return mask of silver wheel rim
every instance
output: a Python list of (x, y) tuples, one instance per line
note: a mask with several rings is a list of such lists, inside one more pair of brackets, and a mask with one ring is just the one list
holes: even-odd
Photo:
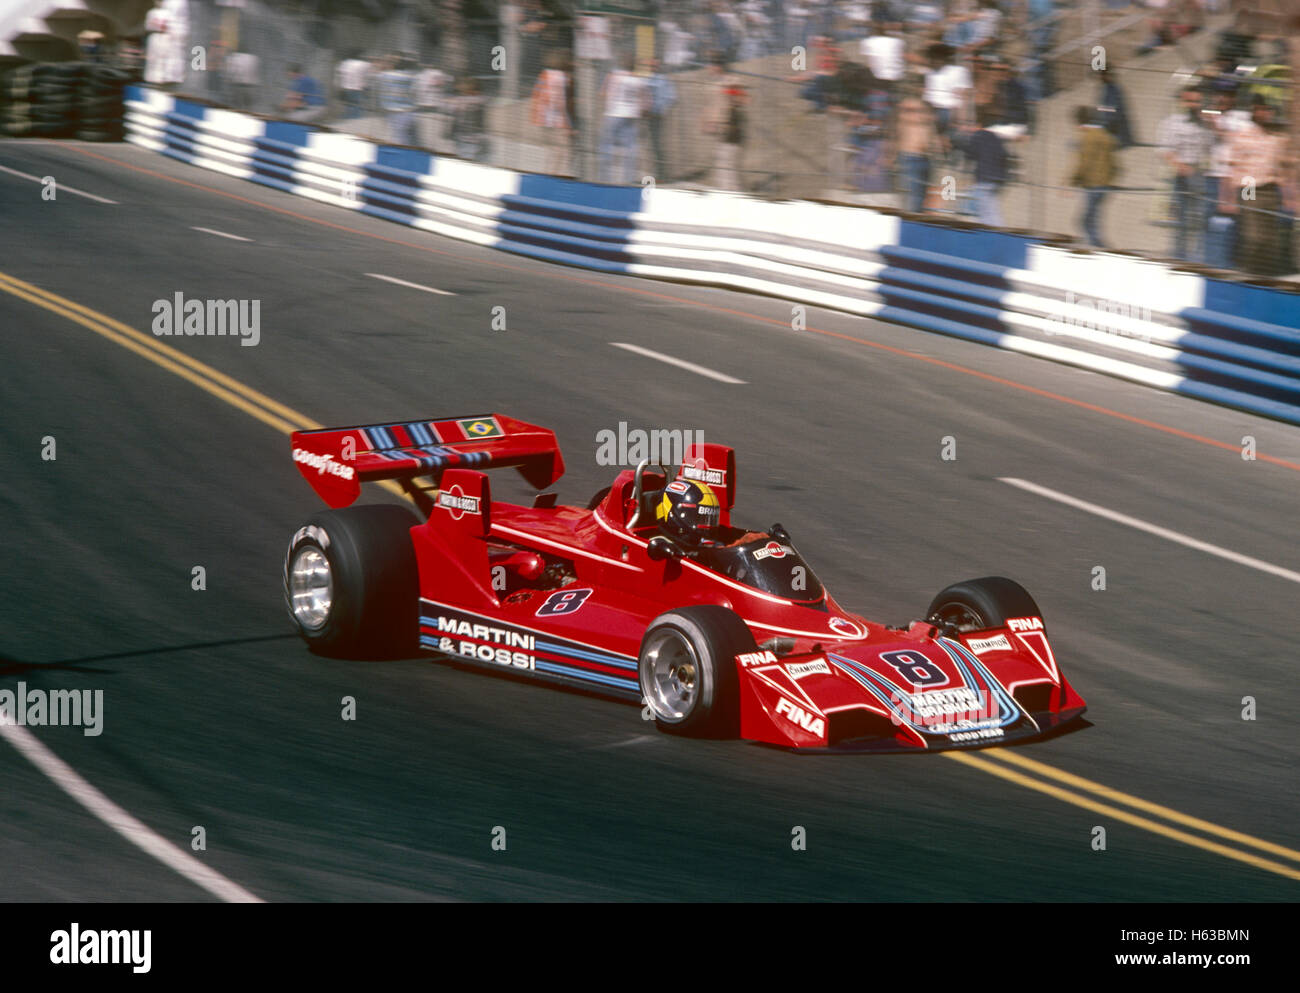
[(654, 633), (646, 644), (642, 657), (640, 669), (642, 689), (650, 706), (658, 718), (668, 723), (679, 723), (687, 718), (697, 705), (701, 680), (701, 665), (694, 648), (688, 639), (675, 629), (666, 628)]
[(313, 545), (305, 545), (299, 549), (292, 559), (289, 571), (290, 608), (296, 622), (305, 630), (314, 632), (324, 627), (329, 618), (332, 601), (333, 583), (329, 562), (323, 551)]
[(933, 614), (941, 620), (953, 626), (957, 632), (963, 633), (985, 629), (989, 626), (984, 619), (973, 609), (967, 605), (959, 602), (949, 602), (940, 606)]

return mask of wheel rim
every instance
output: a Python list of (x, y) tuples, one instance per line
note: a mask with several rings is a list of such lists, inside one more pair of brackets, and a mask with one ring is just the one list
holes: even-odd
[(292, 559), (289, 572), (290, 609), (296, 622), (307, 631), (317, 631), (324, 627), (329, 618), (333, 591), (332, 574), (327, 557), (318, 547), (308, 545), (299, 549)]
[(674, 629), (664, 629), (653, 634), (647, 643), (641, 661), (641, 678), (642, 690), (656, 716), (668, 723), (679, 723), (689, 717), (698, 702), (700, 683), (700, 662), (693, 646), (685, 636)]
[(952, 626), (957, 632), (963, 633), (985, 629), (990, 626), (983, 617), (973, 608), (966, 604), (958, 602), (949, 602), (942, 605), (934, 611), (933, 616), (948, 625)]

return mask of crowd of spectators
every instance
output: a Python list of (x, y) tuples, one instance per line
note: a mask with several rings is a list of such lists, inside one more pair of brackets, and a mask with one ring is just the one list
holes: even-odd
[[(1128, 92), (1133, 68), (1092, 67), (1086, 104), (1039, 121), (1044, 101), (1058, 84), (1053, 64), (1069, 8), (1058, 0), (651, 0), (656, 22), (653, 54), (629, 34), (614, 38), (610, 19), (563, 20), (547, 0), (519, 0), (501, 15), (516, 57), (528, 66), (517, 88), (528, 130), (505, 137), (535, 144), (543, 171), (621, 184), (688, 179), (731, 190), (753, 190), (773, 166), (754, 144), (773, 125), (755, 87), (775, 80), (802, 99), (806, 116), (825, 120), (826, 184), (839, 191), (886, 195), (908, 210), (964, 213), (990, 226), (1004, 224), (1004, 191), (1020, 177), (1020, 159), (1035, 136), (1069, 148), (1073, 169), (1032, 178), (1041, 187), (1062, 183), (1082, 191), (1081, 234), (1092, 245), (1103, 245), (1102, 208), (1119, 183), (1128, 149), (1154, 145), (1168, 174), (1170, 253), (1179, 259), (1264, 273), (1294, 271), (1290, 237), (1297, 205), (1297, 167), (1282, 129), (1290, 94), (1285, 46), (1252, 37), (1240, 19), (1217, 37), (1213, 58), (1158, 127), (1135, 121)], [(382, 120), (384, 140), (489, 160), (488, 99), (473, 72), (452, 76), (432, 59), (401, 52), (376, 54), (353, 51), (324, 80), (293, 64), (275, 110), (294, 121), (320, 121), (330, 110), (344, 120)], [(1196, 35), (1227, 0), (1143, 0), (1150, 14), (1134, 52), (1138, 56)], [(263, 88), (256, 56), (213, 48), (210, 58), (217, 98), (246, 109)], [(595, 70), (581, 114), (576, 83), (579, 64)], [(1130, 13), (1138, 7), (1124, 0), (1105, 0), (1105, 8)], [(159, 10), (179, 11), (185, 0), (160, 0)]]
[(1174, 257), (1219, 268), (1236, 268), (1260, 275), (1280, 275), (1296, 272), (1292, 235), (1300, 196), (1300, 165), (1283, 124), (1292, 105), (1287, 48), (1272, 39), (1257, 39), (1245, 30), (1240, 17), (1215, 39), (1214, 56), (1178, 94), (1178, 106), (1160, 122), (1154, 140), (1170, 173), (1171, 252)]

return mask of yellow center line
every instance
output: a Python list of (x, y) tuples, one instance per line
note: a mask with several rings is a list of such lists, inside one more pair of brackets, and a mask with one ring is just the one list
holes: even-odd
[(156, 354), (173, 362), (181, 364), (198, 374), (295, 425), (297, 430), (313, 430), (322, 426), (298, 412), (167, 344), (97, 311), (7, 274), (0, 271), (0, 287), (12, 288), (16, 295), (30, 294), (58, 307), (73, 311), (97, 323), (100, 327), (85, 325), (109, 338), (108, 330), (114, 331)]
[[(1067, 785), (1165, 818), (1171, 821), (1291, 859), (1300, 860), (1300, 852), (1192, 817), (1022, 756), (1010, 751), (978, 754), (951, 751), (940, 754), (1020, 786), (1121, 821), (1184, 844), (1299, 881), (1300, 870), (1190, 834), (1012, 770), (1004, 764), (1015, 764)], [(129, 350), (287, 436), (296, 430), (313, 430), (322, 425), (254, 389), (156, 339), (85, 306), (0, 272), (0, 291), (6, 292), (68, 319)], [(382, 488), (401, 497), (408, 496), (395, 481), (380, 481)], [(991, 761), (986, 755), (997, 757), (1001, 762)]]
[(1054, 779), (1066, 785), (1092, 793), (1113, 802), (1118, 802), (1191, 828), (1292, 860), (1300, 861), (1300, 851), (1280, 845), (1182, 813), (1166, 806), (1154, 803), (1026, 757), (1011, 749), (998, 751), (990, 750), (984, 753), (987, 757), (1018, 766)]
[[(313, 430), (322, 427), (319, 423), (179, 350), (95, 310), (0, 271), (0, 289), (68, 319), (137, 354), (286, 435), (296, 430)], [(379, 485), (391, 493), (406, 498), (407, 494), (393, 480), (383, 480)]]
[(939, 754), (1026, 788), (1048, 795), (1064, 802), (1129, 824), (1176, 841), (1295, 880), (1300, 880), (1300, 869), (1283, 864), (1169, 827), (1163, 824), (1087, 798), (1064, 789), (1032, 778), (990, 761), (982, 755), (965, 752), (950, 751)]

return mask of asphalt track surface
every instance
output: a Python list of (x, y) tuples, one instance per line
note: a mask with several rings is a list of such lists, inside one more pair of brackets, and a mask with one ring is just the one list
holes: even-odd
[[(3, 511), (7, 549), (0, 559), (0, 687), (104, 689), (104, 733), (38, 727), (30, 733), (119, 807), (188, 853), (195, 825), (207, 832), (197, 861), (263, 900), (583, 900), (1294, 901), (1300, 877), (1295, 581), (1000, 482), (1011, 476), (1292, 572), (1300, 569), (1295, 536), (1300, 430), (1055, 364), (899, 327), (812, 309), (806, 330), (792, 331), (788, 301), (593, 274), (444, 240), (223, 177), (133, 148), (0, 142), (0, 165), (117, 201), (106, 204), (65, 192), (45, 202), (39, 183), (0, 171)], [(923, 756), (805, 756), (739, 742), (688, 741), (657, 734), (636, 707), (431, 661), (343, 662), (313, 657), (292, 634), (279, 589), (286, 537), (321, 505), (292, 465), (283, 424), (186, 366), (156, 363), (158, 340), (322, 425), (499, 411), (556, 429), (568, 462), (560, 499), (582, 503), (616, 471), (596, 464), (596, 433), (608, 427), (693, 429), (738, 449), (741, 520), (783, 524), (844, 605), (894, 624), (919, 615), (944, 584), (989, 573), (1016, 577), (1039, 599), (1062, 667), (1088, 702), (1091, 727), (1022, 748)], [(218, 897), (128, 842), (38, 771), (7, 739), (0, 742), (0, 858), (7, 901), (210, 900)], [(152, 302), (180, 291), (188, 297), (261, 300), (261, 342), (254, 348), (228, 338), (152, 338)], [(610, 345), (633, 343), (743, 380), (727, 384)], [(94, 330), (106, 317), (145, 333), (144, 345)], [(512, 473), (493, 478), (497, 499), (526, 496)], [(365, 276), (371, 272), (456, 294), (438, 295)], [(1245, 435), (1256, 438), (1261, 459), (1241, 459)], [(206, 568), (207, 590), (190, 589), (193, 566)], [(356, 698), (357, 720), (341, 720), (342, 697)], [(507, 331), (491, 330), (492, 308), (505, 307)], [(56, 437), (57, 460), (40, 458), (44, 437)], [(1242, 720), (1243, 697), (1255, 698), (1258, 719)], [(491, 848), (493, 828), (506, 828), (506, 851)], [(794, 827), (806, 829), (806, 851), (792, 850)], [(945, 436), (956, 439), (956, 460), (940, 457)], [(1106, 569), (1106, 590), (1092, 589), (1094, 566)], [(88, 309), (76, 312), (22, 283)]]

